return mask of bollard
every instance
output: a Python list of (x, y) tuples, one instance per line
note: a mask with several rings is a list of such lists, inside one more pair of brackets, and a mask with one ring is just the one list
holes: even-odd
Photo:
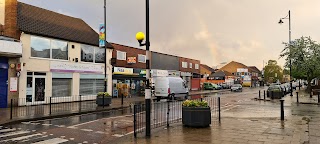
[(11, 99), (10, 112), (10, 118), (12, 121), (13, 109), (13, 99)]
[(297, 103), (299, 103), (299, 99), (298, 92), (296, 92), (297, 98)]
[(318, 103), (320, 103), (320, 92), (318, 92)]
[(260, 89), (259, 92), (259, 101), (261, 98)]
[(136, 108), (137, 110), (136, 105), (134, 105), (134, 129), (133, 127), (134, 131), (134, 135), (135, 139), (137, 136), (137, 132), (136, 131), (137, 127), (136, 122), (137, 121), (136, 118), (136, 111), (137, 113)]
[(264, 92), (264, 101), (266, 99), (265, 96), (265, 89)]
[(170, 105), (170, 101), (166, 102), (168, 103), (167, 107), (168, 105), (167, 109), (168, 107), (167, 114), (167, 127), (169, 127), (169, 117)]
[(81, 95), (79, 95), (79, 112), (81, 112)]
[(52, 104), (51, 106), (52, 102), (52, 97), (50, 97), (49, 110), (50, 116), (52, 113)]
[(105, 91), (103, 94), (103, 103), (102, 101), (103, 109), (104, 107), (105, 103), (104, 105), (105, 99)]
[(275, 98), (274, 97), (274, 93), (275, 92), (271, 91), (271, 99)]
[(218, 97), (218, 112), (219, 116), (218, 114), (219, 118), (218, 116), (219, 120), (219, 124), (221, 121), (221, 115), (220, 111), (221, 113), (220, 104), (220, 97)]
[(123, 107), (123, 102), (124, 98), (122, 93), (121, 98), (121, 104)]
[(281, 119), (283, 122), (284, 118), (284, 100), (280, 100), (281, 104)]
[(312, 98), (312, 89), (310, 92), (310, 98)]

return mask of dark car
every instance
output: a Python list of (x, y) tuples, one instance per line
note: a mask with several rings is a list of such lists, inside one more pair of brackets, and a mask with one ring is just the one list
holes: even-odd
[(267, 92), (267, 97), (270, 97), (272, 95), (272, 91), (273, 93), (280, 92), (283, 94), (284, 94), (284, 93), (283, 89), (281, 85), (272, 85), (268, 87)]

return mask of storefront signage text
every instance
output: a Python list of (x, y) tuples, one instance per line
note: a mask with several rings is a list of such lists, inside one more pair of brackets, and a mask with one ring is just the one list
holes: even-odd
[(163, 76), (164, 77), (169, 75), (167, 70), (152, 70), (152, 76)]
[(115, 67), (114, 67), (114, 74), (133, 74), (133, 69), (131, 68)]
[(128, 56), (127, 61), (128, 64), (132, 64), (136, 63), (136, 57), (129, 57)]
[(100, 65), (88, 64), (75, 63), (63, 62), (51, 61), (50, 66), (50, 71), (53, 72), (71, 72), (88, 73), (103, 73), (104, 69), (104, 66)]

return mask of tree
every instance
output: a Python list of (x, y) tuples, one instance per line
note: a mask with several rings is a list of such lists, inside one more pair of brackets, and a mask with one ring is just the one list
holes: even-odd
[(269, 82), (270, 83), (274, 83), (278, 81), (281, 81), (283, 77), (283, 73), (282, 69), (278, 64), (277, 66), (277, 61), (275, 60), (270, 60), (268, 61), (268, 65), (266, 65), (264, 69), (265, 71), (264, 70), (264, 75), (265, 81)]
[(281, 51), (280, 57), (286, 57), (286, 60), (285, 67), (289, 68), (290, 66), (290, 59), (288, 58), (291, 58), (292, 72), (292, 77), (300, 79), (305, 79), (308, 81), (308, 85), (307, 89), (310, 93), (311, 87), (311, 80), (315, 78), (320, 76), (320, 45), (309, 37), (302, 37), (299, 39), (297, 39), (291, 42), (291, 44), (287, 43), (284, 43), (285, 47), (282, 52)]

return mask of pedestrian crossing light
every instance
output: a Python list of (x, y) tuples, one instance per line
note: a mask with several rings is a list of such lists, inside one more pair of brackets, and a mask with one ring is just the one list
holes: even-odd
[(137, 39), (141, 47), (142, 45), (143, 47), (142, 41), (144, 40), (145, 36), (143, 32), (138, 32), (136, 35), (136, 39)]

